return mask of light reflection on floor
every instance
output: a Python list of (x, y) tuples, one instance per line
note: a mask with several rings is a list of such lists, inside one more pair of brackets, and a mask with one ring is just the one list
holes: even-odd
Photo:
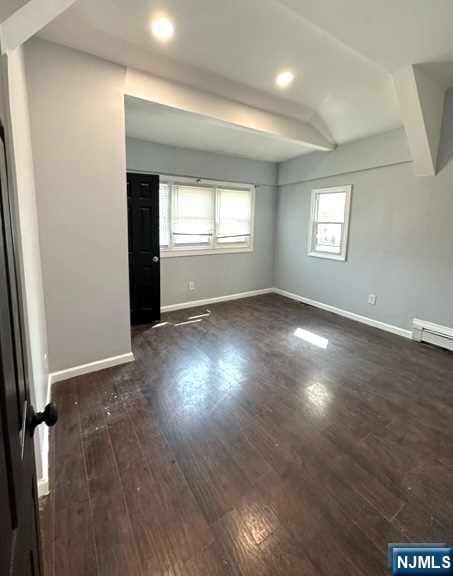
[(318, 382), (313, 384), (305, 389), (305, 394), (308, 400), (312, 406), (319, 415), (325, 415), (328, 408), (332, 401), (332, 395), (325, 385)]
[(202, 361), (193, 363), (177, 375), (176, 388), (176, 392), (178, 396), (178, 408), (183, 411), (192, 413), (206, 410), (206, 408), (209, 404), (208, 401), (210, 390), (209, 385), (211, 380), (210, 371), (210, 361)]
[(180, 415), (193, 421), (204, 417), (222, 403), (228, 402), (240, 392), (245, 379), (243, 369), (244, 359), (233, 345), (229, 344), (223, 349), (222, 354), (215, 363), (206, 357), (190, 358), (185, 357), (182, 363), (183, 368), (176, 371), (173, 390), (167, 390), (168, 395), (173, 396), (172, 404), (176, 406)]
[(187, 317), (187, 319), (179, 322), (175, 323), (168, 321), (163, 321), (152, 325), (152, 329), (160, 328), (166, 326), (171, 326), (173, 327), (178, 326), (182, 326), (194, 324), (201, 322), (205, 319), (210, 317), (211, 313), (209, 309), (205, 311), (207, 312)]
[(309, 331), (301, 328), (297, 328), (294, 333), (295, 336), (303, 340), (320, 348), (326, 349), (328, 345), (328, 339)]
[(240, 390), (241, 384), (245, 377), (244, 368), (245, 370), (246, 364), (244, 358), (240, 353), (240, 349), (232, 343), (230, 343), (223, 347), (221, 355), (217, 362), (217, 367), (223, 376), (220, 383), (219, 390), (232, 392)]

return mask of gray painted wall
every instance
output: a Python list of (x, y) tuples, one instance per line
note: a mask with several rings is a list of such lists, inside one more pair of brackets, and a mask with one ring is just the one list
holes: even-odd
[[(329, 177), (310, 179), (317, 170), (317, 158), (303, 157), (281, 166), (280, 175), (282, 179), (288, 178), (289, 171), (300, 180), (310, 180), (282, 186), (278, 193), (277, 238), (275, 265), (275, 285), (284, 290), (404, 328), (411, 328), (412, 318), (417, 317), (453, 327), (453, 229), (451, 222), (453, 211), (453, 91), (447, 94), (438, 176), (431, 178), (415, 177), (412, 164), (407, 162), (407, 144), (401, 140), (399, 149), (395, 143), (401, 137), (394, 132), (379, 136), (379, 145), (374, 148), (373, 139), (357, 144), (345, 145), (325, 156), (324, 171)], [(307, 232), (309, 217), (311, 189), (331, 185), (353, 184), (348, 258), (346, 263), (307, 257)], [(385, 137), (389, 142), (388, 166), (366, 169), (381, 162), (381, 153), (385, 146)], [(368, 293), (377, 293), (377, 303), (374, 307), (367, 304)], [(344, 169), (355, 165), (364, 169), (352, 172)], [(369, 155), (375, 148), (377, 157)]]
[(277, 164), (250, 159), (233, 157), (215, 153), (203, 152), (134, 139), (127, 138), (126, 142), (127, 156), (127, 170), (144, 171), (152, 171), (165, 174), (174, 174), (179, 176), (202, 177), (208, 179), (215, 179), (256, 184), (277, 185)]
[(49, 367), (51, 372), (130, 352), (129, 292), (128, 282), (124, 123), (124, 69), (91, 56), (40, 40), (32, 40), (26, 47), (26, 64), (35, 170), (35, 175), (48, 339)]
[[(275, 186), (277, 173), (276, 164), (184, 149), (131, 139), (126, 140), (128, 170), (199, 177), (257, 184), (255, 207), (255, 245), (252, 253), (174, 257), (161, 259), (161, 297), (163, 306), (183, 302), (272, 287), (276, 190)], [(195, 281), (196, 290), (188, 291), (188, 281)]]

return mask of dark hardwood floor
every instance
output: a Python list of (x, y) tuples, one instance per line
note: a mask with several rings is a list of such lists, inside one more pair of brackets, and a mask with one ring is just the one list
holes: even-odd
[(211, 315), (191, 324), (174, 325), (207, 310), (192, 309), (164, 315), (165, 326), (135, 328), (132, 338), (136, 362), (63, 382), (55, 387), (54, 398), (60, 409), (59, 423), (51, 432), (51, 495), (42, 503), (44, 554), (47, 576), (146, 576), (370, 576), (387, 574), (387, 544), (391, 542), (453, 542), (453, 354), (407, 340), (274, 295), (268, 295), (211, 306)]

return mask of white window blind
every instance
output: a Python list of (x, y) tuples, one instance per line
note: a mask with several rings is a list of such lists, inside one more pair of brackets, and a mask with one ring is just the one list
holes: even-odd
[(203, 253), (251, 250), (253, 246), (253, 229), (254, 187), (236, 187), (219, 183), (215, 185), (193, 183), (185, 179), (173, 181), (169, 180), (160, 182), (160, 243), (162, 256), (183, 255), (196, 251)]
[(309, 230), (309, 255), (340, 260), (346, 260), (351, 190), (352, 186), (345, 186), (332, 188), (313, 190), (312, 195), (311, 216)]
[(170, 219), (170, 198), (169, 187), (167, 183), (160, 183), (159, 196), (159, 223), (160, 241), (160, 245), (167, 247), (169, 246), (170, 226), (169, 217)]
[(181, 185), (173, 185), (172, 192), (172, 219), (171, 232), (174, 245), (186, 245), (201, 244), (208, 245), (212, 244), (214, 230), (213, 229), (213, 191), (209, 188)]
[(216, 218), (216, 239), (219, 244), (227, 244), (248, 243), (251, 235), (251, 190), (220, 189), (217, 189)]

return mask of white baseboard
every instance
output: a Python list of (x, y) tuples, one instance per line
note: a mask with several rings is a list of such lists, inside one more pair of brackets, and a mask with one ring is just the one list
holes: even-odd
[(51, 385), (57, 382), (85, 374), (112, 367), (134, 361), (134, 354), (131, 352), (117, 356), (111, 357), (85, 364), (54, 372), (49, 374)]
[(268, 288), (251, 291), (231, 294), (218, 297), (201, 299), (199, 300), (189, 301), (176, 304), (161, 306), (161, 312), (168, 312), (176, 310), (184, 309), (208, 305), (221, 302), (246, 298), (266, 294), (271, 293), (275, 290), (272, 288)]
[(271, 293), (276, 293), (288, 298), (337, 314), (352, 320), (401, 336), (408, 339), (412, 339), (412, 331), (408, 330), (389, 324), (364, 316), (326, 304), (274, 287), (270, 288), (246, 292), (232, 294), (218, 297), (190, 301), (161, 307), (161, 311), (165, 312), (196, 307), (209, 305), (215, 303), (239, 299)]
[(408, 339), (412, 339), (412, 331), (408, 330), (389, 324), (364, 316), (326, 304), (304, 297), (298, 295), (278, 288), (274, 288), (273, 292), (288, 298), (325, 310), (364, 324), (401, 336)]

